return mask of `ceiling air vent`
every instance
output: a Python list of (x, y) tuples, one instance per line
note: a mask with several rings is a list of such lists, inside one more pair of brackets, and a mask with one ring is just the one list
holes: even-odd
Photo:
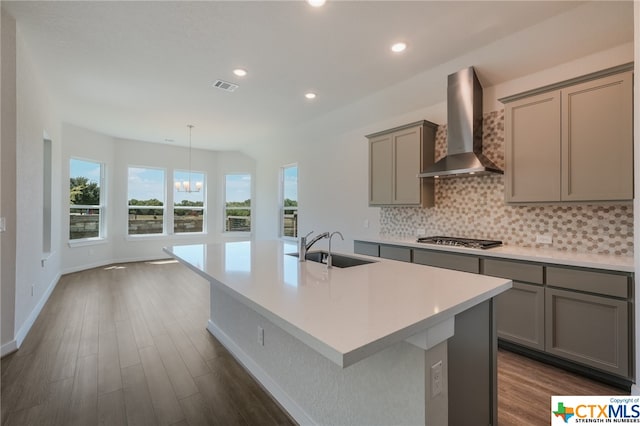
[(213, 87), (230, 92), (232, 92), (236, 90), (239, 86), (235, 84), (221, 80), (218, 80), (213, 83)]

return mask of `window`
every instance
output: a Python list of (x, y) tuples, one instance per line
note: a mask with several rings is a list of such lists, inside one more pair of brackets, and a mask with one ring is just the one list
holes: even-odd
[(282, 187), (281, 191), (282, 195), (281, 214), (281, 235), (285, 237), (298, 237), (298, 169), (297, 165), (292, 165), (283, 167), (281, 177)]
[(129, 167), (128, 172), (128, 235), (137, 235), (160, 234), (165, 233), (164, 228), (165, 206), (165, 187), (166, 183), (164, 170), (160, 169), (137, 167)]
[(251, 174), (227, 174), (225, 177), (225, 197), (224, 232), (251, 232)]
[(70, 158), (70, 199), (69, 240), (75, 240), (103, 238), (104, 230), (104, 202), (101, 190), (103, 181), (104, 165), (98, 162)]
[[(200, 233), (204, 232), (205, 194), (204, 182), (206, 182), (204, 173), (184, 171), (176, 171), (174, 173), (174, 182), (176, 182), (173, 189), (174, 211), (174, 220), (173, 233)], [(197, 188), (190, 192), (179, 189), (179, 185), (182, 189)], [(182, 186), (177, 184), (182, 182)]]

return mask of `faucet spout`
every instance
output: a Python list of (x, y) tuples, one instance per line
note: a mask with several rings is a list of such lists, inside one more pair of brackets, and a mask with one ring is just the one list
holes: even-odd
[(327, 260), (327, 268), (332, 268), (332, 262), (331, 245), (331, 241), (334, 235), (338, 234), (344, 242), (344, 238), (340, 231), (335, 231), (329, 235), (329, 244)]

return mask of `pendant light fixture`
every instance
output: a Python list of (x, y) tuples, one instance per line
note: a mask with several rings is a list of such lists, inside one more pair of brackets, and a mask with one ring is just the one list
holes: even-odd
[(177, 181), (175, 183), (175, 189), (179, 192), (185, 192), (187, 193), (198, 192), (202, 189), (203, 183), (201, 182), (195, 182), (195, 185), (193, 185), (192, 178), (192, 169), (191, 165), (192, 151), (192, 129), (194, 126), (190, 124), (186, 125), (189, 129), (189, 170), (188, 174), (189, 176), (188, 180), (182, 181), (183, 182)]

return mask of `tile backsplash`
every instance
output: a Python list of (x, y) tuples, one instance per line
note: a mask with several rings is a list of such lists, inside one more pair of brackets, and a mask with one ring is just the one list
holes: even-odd
[[(507, 245), (526, 247), (549, 247), (564, 251), (633, 256), (633, 208), (631, 203), (601, 204), (572, 204), (506, 205), (504, 199), (504, 178), (501, 174), (436, 180), (435, 206), (431, 208), (411, 207), (383, 207), (380, 211), (381, 236), (402, 238), (415, 237), (417, 229), (422, 228), (427, 235), (442, 235), (475, 238), (500, 239)], [(483, 123), (483, 153), (500, 167), (504, 169), (504, 110), (484, 114)], [(443, 157), (446, 152), (446, 124), (439, 127), (436, 136), (436, 159)], [(551, 235), (554, 240), (552, 246), (535, 244), (537, 234)]]

